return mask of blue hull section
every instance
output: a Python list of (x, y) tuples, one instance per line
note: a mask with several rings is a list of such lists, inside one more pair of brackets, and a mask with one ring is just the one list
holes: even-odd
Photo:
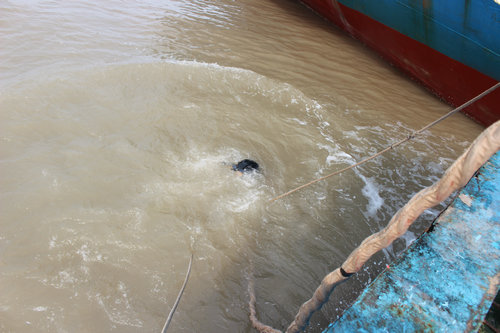
[(340, 319), (323, 332), (329, 333), (338, 332), (460, 332), (477, 330), (481, 323), (498, 291), (500, 280), (500, 152), (497, 152), (470, 181), (453, 203), (438, 219), (434, 230), (423, 235), (388, 269), (381, 274), (343, 315)]
[(493, 0), (443, 0), (439, 1), (427, 0), (420, 1), (410, 0), (382, 0), (378, 1), (362, 0), (339, 0), (343, 5), (360, 12), (383, 24), (452, 58), (477, 70), (482, 73), (500, 81), (500, 5)]

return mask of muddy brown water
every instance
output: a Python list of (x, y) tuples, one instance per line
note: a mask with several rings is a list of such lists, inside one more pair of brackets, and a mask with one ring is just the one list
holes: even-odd
[[(258, 317), (264, 322), (282, 330), (290, 323), (300, 305), (310, 297), (324, 275), (336, 268), (366, 236), (381, 229), (395, 212), (418, 190), (433, 183), (482, 129), (463, 115), (455, 115), (407, 145), (359, 168), (310, 187), (272, 204), (268, 200), (301, 184), (349, 165), (403, 138), (451, 109), (298, 2), (288, 1), (102, 1), (98, 4), (84, 1), (32, 1), (0, 2), (0, 303), (0, 330), (4, 332), (159, 332), (181, 287), (191, 251), (195, 257), (189, 283), (170, 327), (170, 332), (252, 332), (248, 318), (246, 278), (250, 262), (254, 262)], [(368, 282), (415, 238), (439, 211), (439, 207), (425, 213), (415, 226), (392, 247), (380, 253), (357, 275), (335, 293), (306, 330), (315, 333), (334, 319)], [(257, 159), (263, 172), (238, 178), (227, 165), (244, 158)]]

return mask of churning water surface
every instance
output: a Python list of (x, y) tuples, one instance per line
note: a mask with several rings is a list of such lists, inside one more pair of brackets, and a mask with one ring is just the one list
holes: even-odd
[[(482, 129), (462, 115), (456, 115), (419, 138), (369, 164), (310, 187), (271, 204), (268, 200), (297, 186), (355, 162), (403, 138), (451, 109), (297, 2), (282, 0), (256, 1), (100, 1), (28, 1), (0, 1), (0, 294), (0, 331), (9, 332), (159, 332), (183, 282), (190, 254), (195, 257), (190, 281), (169, 329), (173, 332), (252, 332), (248, 318), (247, 274), (250, 263), (254, 263), (258, 317), (278, 329), (289, 325), (300, 305), (309, 298), (325, 274), (336, 268), (365, 237), (381, 229), (395, 212), (418, 190), (433, 183)], [(362, 272), (343, 285), (312, 320), (308, 331), (317, 332), (339, 314), (369, 280), (426, 227), (438, 210), (431, 210), (397, 244), (375, 257)], [(261, 166), (261, 173), (239, 177), (227, 165), (244, 158), (256, 159)]]

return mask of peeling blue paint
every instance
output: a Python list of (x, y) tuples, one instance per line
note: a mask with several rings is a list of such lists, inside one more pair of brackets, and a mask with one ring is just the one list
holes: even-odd
[(433, 231), (422, 235), (406, 252), (371, 284), (337, 322), (331, 324), (324, 332), (428, 332), (477, 330), (488, 310), (498, 290), (498, 284), (493, 283), (493, 292), (491, 292), (490, 279), (500, 273), (500, 152), (497, 152), (480, 170), (460, 193), (465, 202), (458, 197), (437, 220), (437, 224)]

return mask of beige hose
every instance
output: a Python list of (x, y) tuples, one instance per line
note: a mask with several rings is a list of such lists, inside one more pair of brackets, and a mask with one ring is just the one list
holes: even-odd
[[(302, 332), (313, 313), (319, 309), (324, 304), (335, 287), (347, 279), (350, 274), (357, 272), (372, 255), (388, 246), (396, 239), (405, 233), (409, 227), (418, 217), (425, 210), (438, 204), (447, 198), (451, 193), (464, 186), (478, 169), (495, 153), (500, 149), (500, 121), (497, 121), (483, 132), (461, 156), (453, 163), (437, 183), (420, 191), (403, 207), (396, 213), (384, 229), (368, 237), (356, 248), (342, 265), (342, 266), (325, 276), (320, 285), (313, 294), (312, 298), (301, 306), (294, 320), (287, 329), (286, 333)], [(254, 308), (251, 312), (250, 318), (254, 327), (263, 332), (280, 332), (258, 322)], [(251, 288), (249, 283), (249, 291), (255, 307), (255, 297), (253, 293), (253, 281)], [(260, 330), (260, 326), (265, 330)]]

